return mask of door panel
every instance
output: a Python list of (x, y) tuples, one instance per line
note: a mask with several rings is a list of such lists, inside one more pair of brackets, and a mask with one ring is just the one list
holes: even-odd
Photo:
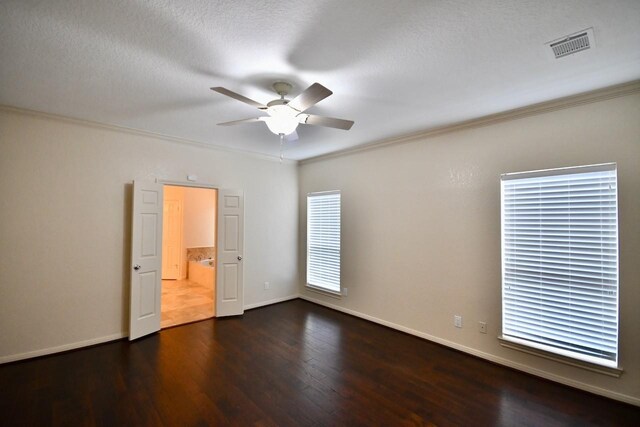
[(162, 194), (162, 184), (134, 181), (133, 192), (132, 242), (131, 246), (132, 256), (131, 271), (129, 339), (132, 340), (160, 330), (161, 267), (162, 263), (162, 222), (163, 217)]
[(242, 191), (236, 190), (218, 190), (218, 247), (217, 251), (218, 261), (216, 303), (216, 313), (218, 317), (244, 314), (243, 294), (243, 268), (242, 264), (243, 240), (244, 208)]
[(141, 214), (142, 234), (141, 242), (142, 244), (140, 256), (144, 257), (152, 257), (157, 255), (157, 234), (156, 234), (158, 215), (156, 214), (150, 214)]
[(235, 301), (238, 299), (238, 263), (231, 263), (223, 265), (224, 273), (224, 289), (222, 298), (224, 302)]
[(156, 296), (155, 292), (156, 288), (156, 272), (147, 272), (139, 275), (140, 296), (141, 294), (140, 303), (140, 309), (139, 318), (142, 319), (154, 315), (156, 311)]
[(239, 247), (238, 240), (239, 235), (238, 228), (239, 219), (237, 215), (225, 215), (224, 219), (225, 229), (225, 246), (226, 250), (231, 251), (237, 251)]

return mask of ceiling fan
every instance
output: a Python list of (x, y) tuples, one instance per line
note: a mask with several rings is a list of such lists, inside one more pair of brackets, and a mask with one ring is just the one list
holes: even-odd
[(223, 126), (227, 126), (261, 121), (266, 123), (271, 132), (281, 137), (288, 136), (288, 141), (297, 140), (296, 128), (300, 124), (314, 125), (349, 130), (355, 122), (352, 121), (304, 113), (312, 106), (334, 93), (319, 83), (314, 83), (292, 100), (284, 99), (292, 88), (291, 84), (284, 82), (275, 82), (272, 87), (281, 98), (270, 101), (265, 105), (222, 87), (211, 87), (212, 90), (257, 108), (269, 115), (264, 116), (231, 121), (217, 124)]

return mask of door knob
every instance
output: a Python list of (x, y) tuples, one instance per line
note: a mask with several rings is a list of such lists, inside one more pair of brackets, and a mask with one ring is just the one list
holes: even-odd
[(136, 264), (135, 264), (133, 268), (134, 268), (134, 270), (138, 271), (141, 267), (140, 265)]
[(237, 260), (240, 261), (242, 260), (242, 256), (237, 256)]

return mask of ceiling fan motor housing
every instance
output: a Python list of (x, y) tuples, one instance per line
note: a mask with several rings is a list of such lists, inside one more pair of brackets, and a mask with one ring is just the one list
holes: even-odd
[(271, 107), (279, 105), (285, 105), (289, 103), (290, 101), (286, 99), (282, 98), (280, 99), (276, 99), (267, 103), (267, 107)]
[(272, 86), (276, 93), (282, 97), (286, 96), (291, 91), (292, 87), (293, 86), (289, 83), (285, 82), (275, 82)]

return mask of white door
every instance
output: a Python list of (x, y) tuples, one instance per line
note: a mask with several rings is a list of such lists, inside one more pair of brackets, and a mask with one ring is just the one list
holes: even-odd
[(182, 244), (183, 212), (181, 200), (165, 199), (163, 207), (163, 219), (162, 252), (163, 256), (162, 263), (162, 279), (171, 280), (175, 280), (180, 278), (181, 249)]
[(218, 231), (216, 303), (216, 317), (239, 315), (244, 313), (243, 296), (243, 269), (242, 265), (244, 205), (242, 191), (220, 189), (218, 193)]
[(133, 196), (131, 284), (130, 291), (130, 318), (129, 341), (160, 330), (161, 310), (162, 229), (163, 217), (163, 185), (154, 183), (134, 181)]

